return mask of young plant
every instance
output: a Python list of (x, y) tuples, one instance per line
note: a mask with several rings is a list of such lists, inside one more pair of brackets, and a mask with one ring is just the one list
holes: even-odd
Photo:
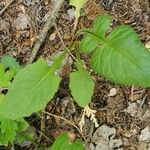
[[(112, 19), (110, 16), (100, 16), (95, 20), (92, 29), (87, 29), (81, 30), (84, 36), (80, 44), (80, 52), (85, 53), (92, 53), (91, 62), (92, 69), (100, 75), (102, 75), (107, 79), (117, 83), (128, 85), (136, 85), (144, 87), (150, 87), (150, 52), (143, 45), (139, 39), (135, 31), (130, 27), (125, 25), (121, 25), (115, 28), (111, 32), (110, 27)], [(13, 121), (13, 131), (17, 129), (16, 121), (17, 119), (29, 116), (33, 113), (42, 110), (46, 105), (53, 97), (57, 91), (61, 78), (56, 72), (61, 68), (63, 60), (64, 60), (67, 54), (66, 51), (61, 54), (53, 59), (53, 62), (50, 66), (45, 60), (41, 59), (34, 63), (26, 66), (22, 69), (18, 71), (12, 83), (10, 81), (14, 78), (10, 71), (13, 67), (14, 61), (8, 65), (8, 62), (6, 66), (11, 68), (8, 73), (10, 75), (5, 75), (7, 72), (3, 67), (0, 71), (2, 88), (7, 87), (8, 89), (8, 94), (0, 96), (0, 102), (2, 101), (0, 108), (0, 118), (4, 118)], [(72, 96), (79, 106), (85, 107), (88, 112), (90, 112), (90, 108), (86, 106), (90, 103), (94, 88), (94, 82), (91, 75), (85, 68), (81, 61), (77, 59), (76, 66), (76, 70), (70, 74), (70, 81), (69, 85), (71, 92)], [(95, 119), (94, 110), (92, 110), (90, 114), (85, 111), (84, 110), (84, 114), (91, 115), (91, 119), (97, 124)], [(9, 128), (4, 131), (6, 132), (8, 130), (9, 135)], [(3, 128), (0, 132), (4, 132)]]
[[(28, 125), (24, 120), (23, 118), (21, 119), (14, 120), (6, 118), (0, 115), (0, 145), (8, 145), (9, 143), (13, 143), (14, 140), (19, 136), (21, 132), (25, 131), (28, 126)], [(17, 60), (12, 57), (7, 55), (8, 56), (4, 56), (1, 58), (0, 71), (0, 91), (1, 89), (0, 96), (0, 107), (2, 106), (5, 100), (5, 96), (6, 95), (2, 94), (2, 90), (4, 90), (8, 88), (10, 86), (11, 82), (11, 81), (19, 70), (22, 68), (16, 61)]]

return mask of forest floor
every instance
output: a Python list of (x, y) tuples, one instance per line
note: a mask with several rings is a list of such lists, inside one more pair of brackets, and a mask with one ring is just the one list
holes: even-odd
[[(93, 123), (87, 118), (82, 132), (85, 138), (83, 138), (76, 128), (65, 121), (55, 117), (43, 115), (44, 121), (34, 115), (27, 119), (31, 126), (39, 130), (36, 131), (37, 139), (37, 143), (41, 146), (45, 147), (52, 144), (57, 136), (58, 135), (63, 132), (67, 132), (72, 139), (81, 139), (89, 150), (145, 150), (150, 150), (150, 90), (147, 88), (143, 88), (119, 85), (106, 80), (100, 76), (95, 76), (96, 85), (90, 106), (91, 109), (96, 110), (96, 116), (99, 126), (98, 128), (95, 128)], [(0, 16), (0, 56), (7, 54), (14, 56), (22, 66), (26, 65), (30, 58), (35, 39), (36, 37), (42, 29), (45, 23), (48, 11), (53, 9), (53, 0), (15, 0)], [(125, 24), (129, 25), (135, 29), (143, 43), (146, 44), (150, 41), (150, 0), (144, 0), (90, 0), (82, 10), (86, 13), (79, 20), (77, 27), (77, 30), (87, 27), (90, 27), (92, 22), (98, 15), (105, 14), (109, 14), (114, 18), (113, 25), (114, 27), (120, 24)], [(71, 64), (67, 64), (63, 72), (63, 80), (58, 91), (52, 101), (47, 106), (45, 110), (51, 113), (64, 118), (78, 125), (84, 110), (74, 102), (68, 87), (68, 73), (73, 69)], [(70, 44), (72, 37), (72, 32), (74, 24), (74, 8), (70, 6), (68, 1), (65, 1), (59, 12), (55, 22), (62, 36), (62, 38), (66, 46)], [(57, 53), (62, 50), (63, 43), (61, 41), (54, 26), (48, 32), (46, 38), (39, 51), (37, 58), (42, 57), (49, 61), (53, 53)], [(31, 150), (36, 149), (34, 143), (25, 145), (15, 146), (20, 150)], [(5, 6), (10, 0), (0, 0), (0, 12)], [(107, 141), (102, 140), (102, 136), (108, 136)], [(82, 57), (88, 62), (88, 56), (84, 55)], [(41, 136), (38, 131), (41, 131), (46, 136)]]

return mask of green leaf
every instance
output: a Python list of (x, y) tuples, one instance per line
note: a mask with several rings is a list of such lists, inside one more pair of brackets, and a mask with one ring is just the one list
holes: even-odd
[(0, 88), (8, 87), (10, 83), (10, 82), (15, 75), (15, 72), (13, 70), (9, 70), (5, 72), (5, 68), (4, 67), (1, 63), (0, 66)]
[(17, 127), (17, 123), (15, 121), (7, 119), (1, 117), (0, 120), (0, 145), (8, 145), (8, 142), (13, 142), (14, 139), (16, 135)]
[(17, 121), (18, 129), (18, 131), (25, 131), (29, 125), (23, 118), (20, 118), (14, 121)]
[[(104, 35), (104, 32), (99, 33), (100, 28), (101, 24), (99, 20), (95, 23), (98, 27), (99, 25), (99, 30), (97, 29), (95, 24), (93, 31), (92, 32), (85, 35), (85, 37), (92, 37), (94, 36), (98, 38), (102, 41), (97, 45), (93, 45), (93, 47), (97, 47), (92, 56), (91, 61), (92, 68), (99, 74), (104, 76), (107, 79), (112, 81), (116, 83), (119, 83), (127, 85), (134, 85), (146, 87), (150, 87), (150, 52), (144, 47), (135, 31), (130, 27), (129, 26), (121, 25), (112, 30), (112, 31), (108, 36)], [(107, 18), (105, 22), (108, 22)], [(105, 19), (103, 19), (104, 23)], [(102, 30), (104, 31), (108, 30), (106, 29), (107, 30)], [(98, 30), (97, 32), (95, 31)]]
[(76, 141), (72, 143), (69, 141), (67, 134), (62, 134), (58, 136), (56, 140), (52, 146), (49, 150), (60, 150), (58, 149), (65, 150), (85, 150), (85, 149), (80, 141)]
[(10, 141), (16, 136), (17, 124), (17, 123), (11, 120), (7, 119), (2, 119), (1, 126), (2, 135), (3, 134), (5, 134), (7, 140)]
[(105, 15), (97, 17), (95, 21), (94, 22), (93, 29), (87, 29), (81, 30), (85, 35), (80, 44), (80, 51), (84, 53), (89, 53), (96, 49), (99, 45), (105, 41), (105, 34), (108, 30), (110, 26), (112, 19), (112, 17)]
[(75, 15), (75, 16), (77, 20), (80, 16), (80, 11), (83, 6), (87, 1), (88, 0), (70, 0), (70, 5), (74, 6), (75, 8), (76, 6)]
[(85, 150), (85, 149), (82, 144), (81, 141), (77, 140), (73, 143), (72, 142), (72, 146), (71, 144), (68, 150)]
[(87, 36), (84, 38), (83, 39), (80, 44), (80, 51), (84, 53), (89, 53), (96, 49), (98, 44), (99, 44), (99, 40), (98, 39), (94, 37)]
[(79, 71), (74, 72), (70, 74), (70, 82), (69, 86), (71, 90), (71, 93), (75, 100), (78, 104), (79, 105), (83, 107), (87, 106), (90, 103), (92, 95), (93, 95), (94, 87), (94, 81), (93, 81), (91, 76), (89, 75), (91, 74), (83, 70), (79, 70)]
[(98, 17), (97, 17), (95, 21), (94, 22), (93, 28), (96, 34), (100, 36), (101, 37), (105, 37), (106, 32), (107, 32), (110, 27), (112, 21), (112, 17), (107, 15), (103, 15)]
[[(28, 126), (28, 124), (23, 120), (25, 119), (20, 119), (17, 121), (11, 120), (6, 118), (0, 117), (0, 145), (6, 145), (7, 147), (8, 143), (13, 143), (13, 142), (16, 138), (17, 134), (23, 131), (25, 131)], [(19, 126), (21, 126), (24, 128), (19, 128)]]
[(51, 66), (48, 66), (47, 62), (42, 59), (35, 63), (27, 66), (18, 72), (14, 79), (13, 83), (10, 86), (4, 102), (0, 111), (3, 116), (7, 118), (14, 119), (20, 118), (31, 115), (34, 112), (40, 111), (41, 110), (45, 107), (49, 100), (51, 100), (53, 97), (58, 88), (61, 78), (58, 76), (54, 74), (55, 70), (57, 69), (59, 60)]
[(16, 72), (20, 70), (21, 68), (22, 70), (22, 66), (20, 65), (19, 64), (14, 57), (7, 55), (3, 56), (1, 59), (1, 63), (6, 67), (4, 68), (9, 68), (16, 71)]
[(0, 107), (2, 105), (4, 101), (5, 95), (0, 93)]

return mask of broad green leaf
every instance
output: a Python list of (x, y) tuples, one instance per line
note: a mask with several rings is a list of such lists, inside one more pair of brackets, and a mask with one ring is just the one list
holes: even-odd
[(17, 127), (17, 123), (11, 120), (7, 119), (3, 119), (1, 123), (1, 128), (2, 134), (5, 134), (7, 139), (11, 141), (15, 136), (16, 134)]
[(18, 129), (14, 140), (20, 143), (25, 141), (29, 141), (27, 140), (32, 141), (33, 141), (34, 134), (33, 136), (33, 134), (30, 130), (30, 132), (26, 129), (30, 126), (29, 125), (23, 118), (15, 120), (17, 121), (17, 123)]
[(8, 87), (10, 83), (10, 82), (15, 75), (15, 72), (13, 70), (9, 70), (5, 72), (5, 68), (4, 67), (1, 63), (0, 66), (0, 88)]
[(5, 95), (0, 93), (0, 107), (2, 105), (4, 101)]
[(7, 147), (8, 143), (13, 143), (13, 142), (16, 138), (17, 134), (23, 131), (25, 131), (28, 126), (28, 124), (23, 120), (25, 119), (20, 119), (17, 121), (12, 120), (1, 117), (0, 118), (0, 145), (6, 145)]
[(58, 136), (56, 140), (52, 146), (49, 150), (85, 150), (85, 149), (80, 141), (76, 141), (72, 143), (70, 142), (68, 137), (67, 134), (62, 134)]
[(88, 0), (70, 0), (70, 5), (74, 6), (76, 8), (75, 12), (75, 16), (77, 20), (80, 16), (80, 11), (83, 6), (87, 1)]
[(80, 44), (80, 51), (84, 53), (89, 53), (96, 49), (98, 44), (99, 44), (99, 40), (98, 39), (94, 37), (87, 36), (84, 38), (83, 39)]
[(53, 64), (52, 66), (48, 66), (48, 64), (42, 59), (41, 59), (37, 61), (37, 62), (27, 66), (19, 71), (15, 77), (13, 82), (10, 86), (4, 102), (0, 110), (1, 114), (5, 117), (7, 118), (14, 119), (20, 118), (31, 115), (34, 112), (40, 111), (41, 110), (45, 107), (49, 100), (51, 100), (53, 97), (58, 88), (61, 78), (58, 76), (54, 74), (54, 72), (57, 68), (58, 62)]
[(22, 66), (20, 65), (19, 64), (14, 57), (7, 55), (3, 56), (1, 59), (1, 63), (6, 67), (4, 68), (9, 68), (16, 71), (16, 72), (20, 70), (21, 68), (22, 70)]
[(81, 30), (85, 35), (80, 44), (80, 51), (86, 53), (92, 52), (94, 50), (105, 41), (105, 35), (109, 28), (110, 28), (111, 20), (112, 22), (112, 17), (105, 15), (97, 17), (95, 21), (94, 22), (93, 29), (87, 29)]
[(21, 118), (18, 119), (14, 121), (17, 121), (18, 129), (18, 131), (25, 131), (29, 125), (23, 118), (19, 119)]
[(73, 143), (71, 144), (73, 145), (70, 145), (68, 150), (85, 150), (84, 146), (82, 145), (81, 141), (77, 140)]
[(66, 149), (67, 150), (68, 144), (69, 146), (68, 138), (67, 134), (63, 134), (59, 135), (56, 139), (56, 140), (50, 149), (50, 150), (54, 150), (63, 149), (61, 150)]
[[(114, 82), (123, 84), (128, 85), (134, 85), (146, 87), (150, 87), (150, 52), (144, 46), (139, 39), (138, 35), (136, 33), (131, 27), (123, 25), (121, 25), (112, 30), (112, 31), (109, 35), (104, 37), (103, 33), (99, 34), (99, 31), (96, 32), (96, 28), (94, 25), (93, 33), (89, 33), (85, 35), (88, 36), (93, 37), (93, 35), (103, 41), (97, 45), (97, 47), (92, 56), (91, 61), (92, 68), (99, 74), (104, 76), (105, 78)], [(96, 22), (97, 26), (102, 24), (98, 22)], [(106, 22), (108, 21), (106, 18)], [(95, 46), (94, 44), (93, 47)]]
[(23, 132), (21, 132), (17, 133), (16, 138), (15, 136), (15, 141), (17, 141), (17, 143), (23, 143), (25, 141), (35, 142), (34, 135), (35, 134), (25, 131)]
[(90, 103), (92, 95), (93, 95), (94, 87), (94, 81), (93, 81), (91, 76), (89, 75), (91, 74), (83, 70), (79, 70), (79, 71), (74, 72), (70, 74), (70, 82), (69, 86), (71, 90), (71, 93), (75, 100), (78, 104), (79, 105), (83, 107), (87, 106)]
[(106, 32), (107, 32), (110, 27), (112, 21), (112, 17), (107, 15), (103, 15), (98, 17), (97, 17), (95, 21), (94, 22), (93, 28), (96, 34), (100, 36), (101, 37), (105, 37)]
[(15, 121), (3, 118), (0, 118), (0, 145), (7, 145), (9, 141), (10, 142), (14, 142), (13, 141), (16, 135), (17, 127), (17, 123)]

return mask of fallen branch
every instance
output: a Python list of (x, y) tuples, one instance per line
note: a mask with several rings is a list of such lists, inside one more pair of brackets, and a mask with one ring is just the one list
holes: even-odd
[(54, 9), (52, 11), (50, 10), (47, 14), (48, 18), (47, 16), (47, 20), (43, 28), (37, 37), (36, 43), (32, 51), (31, 57), (30, 58), (28, 62), (28, 64), (31, 64), (34, 60), (41, 46), (45, 40), (46, 37), (49, 30), (53, 25), (53, 23), (55, 20), (57, 16), (58, 12), (60, 9), (64, 1), (65, 0), (57, 0), (54, 5)]
[(15, 0), (9, 0), (11, 1), (7, 2), (6, 6), (0, 11), (0, 17), (4, 12), (14, 1)]
[(56, 115), (45, 111), (45, 113), (43, 110), (44, 113), (50, 116), (52, 116), (56, 118), (60, 119), (68, 123), (78, 130), (79, 134), (80, 133), (84, 140), (85, 140), (85, 137), (80, 129), (72, 122), (68, 120), (63, 117), (59, 116)]

